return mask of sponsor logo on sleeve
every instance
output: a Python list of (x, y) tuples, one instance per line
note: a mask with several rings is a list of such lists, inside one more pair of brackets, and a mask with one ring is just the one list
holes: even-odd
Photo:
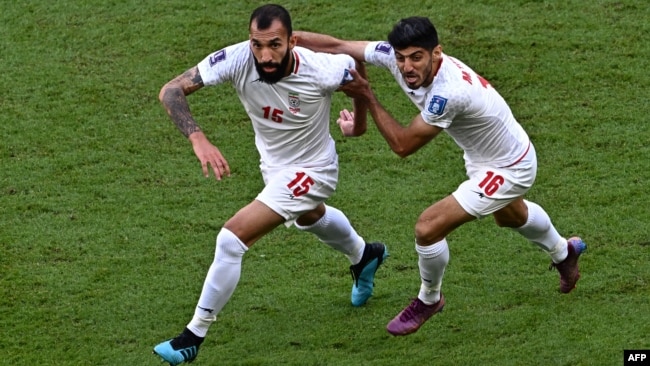
[(392, 49), (391, 45), (387, 42), (381, 42), (377, 44), (375, 48), (375, 52), (380, 52), (386, 54), (390, 54), (390, 53)]
[(211, 67), (215, 65), (217, 63), (225, 60), (226, 58), (226, 54), (225, 49), (223, 49), (221, 50), (216, 52), (212, 55), (210, 56), (209, 63)]
[(447, 99), (440, 96), (434, 95), (432, 99), (431, 98), (427, 111), (435, 115), (442, 115), (447, 102)]
[(344, 75), (340, 83), (340, 85), (343, 85), (353, 80), (353, 78), (348, 68), (344, 70)]

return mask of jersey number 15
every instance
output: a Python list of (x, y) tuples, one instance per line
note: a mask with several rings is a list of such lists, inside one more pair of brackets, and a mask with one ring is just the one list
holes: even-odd
[(266, 119), (270, 119), (275, 122), (280, 123), (284, 122), (283, 121), (282, 117), (283, 111), (279, 109), (275, 108), (271, 108), (270, 106), (267, 106), (262, 108), (264, 112), (264, 113), (263, 117)]

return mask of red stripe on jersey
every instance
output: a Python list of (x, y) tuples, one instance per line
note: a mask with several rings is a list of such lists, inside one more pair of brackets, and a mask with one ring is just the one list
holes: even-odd
[(442, 65), (443, 60), (443, 56), (442, 58), (441, 56), (440, 61), (437, 68), (434, 73), (434, 79), (435, 77), (436, 75), (437, 77), (437, 74), (440, 69)]
[(295, 60), (293, 73), (296, 74), (298, 73), (300, 62), (299, 58), (298, 53), (292, 50), (292, 52), (294, 56), (294, 60)]
[(530, 147), (530, 140), (526, 150), (522, 155), (522, 156), (518, 158), (515, 162), (509, 165), (504, 167), (504, 168), (508, 168), (513, 166), (517, 164), (522, 160), (523, 160), (525, 156), (526, 156), (529, 151)]

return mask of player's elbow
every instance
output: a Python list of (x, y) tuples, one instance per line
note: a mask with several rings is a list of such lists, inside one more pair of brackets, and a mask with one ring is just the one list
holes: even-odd
[(158, 96), (160, 102), (164, 105), (178, 97), (179, 95), (183, 95), (183, 90), (171, 82), (167, 82), (161, 89)]
[(395, 154), (399, 156), (401, 158), (405, 158), (412, 154), (403, 150), (398, 150), (394, 149)]
[(405, 158), (415, 153), (423, 146), (430, 141), (432, 137), (422, 138), (416, 136), (410, 135), (397, 135), (392, 138), (389, 143), (393, 151), (400, 157)]
[(405, 158), (409, 156), (415, 152), (417, 150), (415, 150), (408, 146), (402, 145), (391, 145), (391, 148), (393, 152), (401, 158)]
[(159, 101), (164, 104), (165, 99), (168, 94), (169, 90), (169, 83), (167, 83), (160, 89), (158, 97)]

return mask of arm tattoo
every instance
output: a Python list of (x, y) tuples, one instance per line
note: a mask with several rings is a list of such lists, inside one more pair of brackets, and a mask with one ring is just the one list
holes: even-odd
[(198, 69), (194, 67), (171, 81), (164, 86), (160, 96), (160, 101), (164, 106), (168, 114), (181, 133), (186, 137), (197, 131), (201, 131), (201, 129), (192, 116), (186, 96), (203, 87), (204, 85)]

